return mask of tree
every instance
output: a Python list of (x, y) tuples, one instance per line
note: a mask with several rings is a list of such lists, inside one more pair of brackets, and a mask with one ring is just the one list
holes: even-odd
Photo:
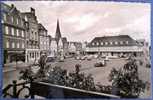
[(114, 68), (112, 69), (110, 74), (109, 76), (110, 80), (108, 81), (112, 81), (112, 86), (117, 88), (118, 94), (119, 95), (122, 97), (130, 98), (134, 97), (138, 97), (141, 92), (144, 92), (145, 86), (145, 82), (143, 82), (143, 81), (139, 79), (138, 72), (138, 67), (136, 63), (136, 61), (131, 59), (128, 63), (125, 64), (123, 68), (121, 68), (118, 70), (117, 70)]

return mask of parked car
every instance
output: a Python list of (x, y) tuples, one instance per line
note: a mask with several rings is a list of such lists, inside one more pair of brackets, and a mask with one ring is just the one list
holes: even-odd
[(95, 65), (93, 66), (98, 67), (104, 67), (106, 65), (105, 60), (103, 60), (100, 62), (95, 63)]
[(81, 59), (81, 60), (85, 60), (86, 58), (86, 56), (82, 56)]
[(50, 65), (51, 63), (55, 62), (56, 59), (54, 59), (56, 58), (52, 56), (48, 56), (46, 59), (46, 65)]
[(96, 59), (97, 57), (98, 59), (98, 55), (96, 54), (92, 56)]
[(89, 55), (85, 58), (89, 61), (92, 60), (92, 55)]
[(110, 59), (117, 59), (119, 57), (117, 56), (106, 56)]
[(59, 62), (64, 62), (64, 57), (60, 57), (59, 60)]

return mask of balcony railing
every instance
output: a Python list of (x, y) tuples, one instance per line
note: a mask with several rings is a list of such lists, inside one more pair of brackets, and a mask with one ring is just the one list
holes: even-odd
[[(10, 96), (8, 97), (15, 98), (19, 98), (19, 96), (22, 92), (22, 91), (26, 89), (28, 90), (28, 94), (25, 94), (23, 98), (35, 98), (35, 96), (40, 96), (46, 98), (119, 98), (121, 97), (109, 94), (101, 93), (90, 91), (79, 89), (68, 87), (56, 85), (48, 83), (38, 81), (34, 81), (28, 82), (17, 83), (17, 81), (13, 81), (13, 83), (8, 85), (8, 86), (5, 87), (7, 88), (4, 88), (2, 93), (4, 98)], [(8, 92), (11, 88), (14, 90), (10, 93)], [(18, 87), (21, 87), (19, 90)]]

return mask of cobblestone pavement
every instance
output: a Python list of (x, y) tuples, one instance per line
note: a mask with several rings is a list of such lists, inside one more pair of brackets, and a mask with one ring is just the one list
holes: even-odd
[[(111, 85), (111, 82), (108, 81), (108, 76), (110, 72), (113, 67), (115, 68), (119, 68), (124, 66), (124, 65), (127, 61), (128, 60), (120, 59), (113, 59), (109, 61), (107, 61), (107, 63), (105, 67), (94, 67), (95, 62), (98, 62), (102, 60), (100, 59), (101, 60), (93, 59), (90, 61), (84, 60), (80, 61), (82, 60), (76, 60), (73, 58), (68, 58), (70, 59), (65, 59), (64, 62), (56, 62), (52, 64), (52, 67), (59, 66), (60, 66), (64, 69), (67, 69), (69, 71), (73, 71), (75, 70), (75, 66), (76, 64), (80, 64), (82, 65), (81, 70), (81, 72), (83, 72), (87, 74), (92, 74), (96, 83), (99, 82), (104, 85)], [(19, 71), (22, 69), (19, 69), (5, 73), (3, 73), (3, 87), (4, 87), (11, 83), (14, 79), (18, 80), (19, 76)], [(149, 68), (147, 68), (143, 66), (139, 66), (138, 72), (139, 70), (139, 76), (142, 80), (146, 81), (151, 82), (151, 69)], [(143, 92), (140, 97), (144, 98), (145, 97), (150, 97), (151, 95), (151, 87), (150, 84), (147, 91), (146, 89), (144, 94)], [(35, 67), (34, 69), (36, 69)]]

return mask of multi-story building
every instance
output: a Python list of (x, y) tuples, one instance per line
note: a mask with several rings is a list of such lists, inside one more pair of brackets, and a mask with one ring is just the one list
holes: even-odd
[(68, 51), (70, 55), (74, 55), (77, 54), (78, 55), (82, 53), (82, 43), (80, 42), (68, 42)]
[(38, 30), (39, 34), (39, 38), (40, 42), (39, 40), (40, 48), (40, 54), (43, 54), (41, 53), (49, 55), (50, 52), (48, 51), (50, 50), (49, 47), (50, 43), (49, 45), (50, 41), (50, 37), (47, 32), (47, 30), (43, 25), (39, 23), (39, 32)]
[(37, 18), (35, 14), (35, 9), (31, 8), (31, 11), (30, 12), (26, 12), (22, 13), (22, 17), (25, 19), (26, 23), (26, 62), (32, 62), (38, 60), (40, 56), (39, 43), (39, 39), (38, 26), (38, 22)]
[(68, 42), (66, 37), (64, 37), (62, 38), (63, 46), (63, 52), (64, 56), (68, 55)]
[(20, 12), (20, 11), (16, 9), (16, 8), (13, 4), (10, 6), (3, 3), (1, 3), (2, 17), (2, 27), (3, 41), (4, 57), (4, 63), (10, 63), (16, 61), (25, 61), (25, 31), (24, 18), (23, 20)]
[(86, 52), (92, 54), (96, 54), (94, 53), (101, 54), (103, 56), (118, 56), (127, 55), (125, 56), (132, 55), (137, 56), (142, 55), (143, 49), (142, 50), (142, 45), (138, 44), (136, 40), (132, 39), (130, 36), (126, 35), (121, 35), (117, 36), (108, 36), (100, 37), (96, 37), (88, 44), (86, 48)]
[(51, 53), (50, 54), (55, 57), (56, 55), (57, 57), (57, 43), (55, 39), (56, 38), (51, 38), (50, 41), (50, 49)]
[(61, 36), (61, 33), (59, 24), (59, 20), (57, 20), (57, 25), (56, 29), (55, 38), (51, 38), (51, 40), (50, 44), (51, 42), (50, 46), (51, 50), (51, 54), (58, 57), (65, 56), (66, 51), (63, 50), (66, 50), (67, 47), (63, 47), (68, 45), (65, 43), (67, 43), (67, 39), (66, 38)]

